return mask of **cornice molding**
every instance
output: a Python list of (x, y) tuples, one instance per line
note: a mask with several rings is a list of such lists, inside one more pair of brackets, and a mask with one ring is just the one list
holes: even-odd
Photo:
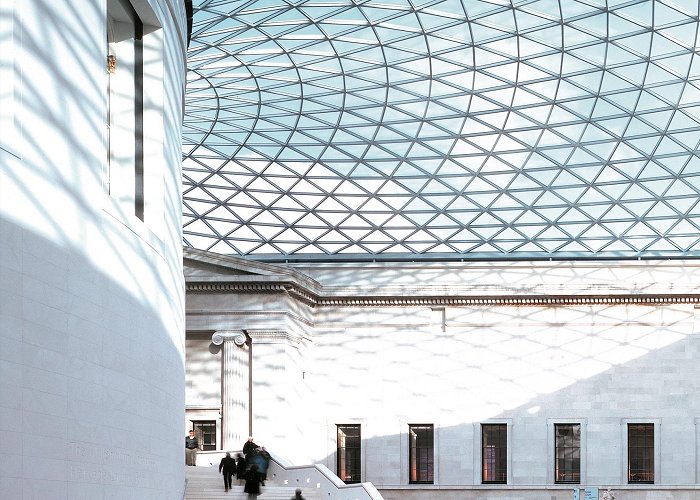
[(298, 300), (309, 305), (319, 307), (359, 307), (378, 306), (385, 307), (394, 306), (398, 307), (443, 306), (473, 306), (508, 305), (529, 306), (634, 304), (639, 305), (678, 304), (687, 304), (700, 305), (700, 294), (643, 294), (585, 295), (526, 295), (494, 296), (477, 294), (448, 296), (412, 296), (368, 294), (360, 292), (353, 296), (322, 296), (289, 284), (266, 284), (230, 283), (188, 283), (186, 287), (188, 293), (281, 293), (288, 294)]
[(324, 306), (344, 307), (353, 306), (361, 307), (372, 306), (398, 306), (402, 307), (413, 306), (473, 306), (506, 305), (529, 306), (578, 305), (600, 305), (623, 304), (645, 305), (668, 304), (700, 304), (700, 295), (680, 296), (674, 295), (660, 296), (619, 295), (621, 296), (548, 296), (494, 297), (483, 296), (455, 297), (365, 297), (321, 298), (317, 300), (317, 306)]
[(247, 329), (246, 331), (254, 344), (269, 343), (282, 343), (297, 344), (301, 343), (304, 337), (302, 334), (293, 331), (282, 329)]

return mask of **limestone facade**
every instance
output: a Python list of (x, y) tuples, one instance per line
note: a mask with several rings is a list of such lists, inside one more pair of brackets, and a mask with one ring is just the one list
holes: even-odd
[[(238, 426), (238, 443), (216, 438), (218, 448), (240, 449), (245, 435), (251, 432), (257, 442), (295, 463), (320, 462), (337, 472), (337, 425), (361, 425), (361, 481), (371, 481), (387, 499), (478, 498), (571, 499), (575, 489), (583, 497), (612, 489), (615, 498), (698, 498), (699, 464), (698, 425), (700, 414), (697, 320), (700, 301), (700, 261), (642, 261), (440, 262), (267, 264), (186, 249), (187, 425), (198, 419)], [(555, 425), (572, 424), (579, 428), (577, 483), (556, 482)], [(432, 480), (421, 484), (410, 481), (409, 425), (432, 425)], [(503, 424), (506, 431), (504, 484), (484, 483), (483, 425)], [(211, 339), (218, 331), (242, 331), (246, 337), (239, 357), (249, 376), (227, 386), (224, 353)], [(630, 481), (629, 425), (649, 425), (654, 431), (646, 449), (650, 482)], [(223, 403), (222, 387), (236, 391), (242, 391), (236, 403), (247, 407), (242, 411)], [(225, 419), (228, 411), (236, 411), (238, 422)]]
[(0, 4), (0, 432), (3, 437), (3, 458), (0, 462), (0, 498), (70, 500), (116, 499), (171, 500), (182, 497), (184, 482), (184, 452), (182, 426), (184, 404), (184, 282), (182, 275), (181, 195), (181, 129), (187, 36), (186, 6), (182, 0), (3, 0)]

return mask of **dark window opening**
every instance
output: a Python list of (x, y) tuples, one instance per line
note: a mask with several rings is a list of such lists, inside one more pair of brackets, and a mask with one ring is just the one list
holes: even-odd
[(409, 483), (433, 483), (434, 463), (434, 433), (432, 423), (425, 425), (409, 425)]
[(554, 428), (555, 432), (555, 483), (580, 483), (581, 432), (581, 428), (580, 424), (555, 424)]
[(505, 484), (507, 481), (507, 424), (482, 424), (482, 483), (498, 483)]
[(644, 424), (628, 424), (628, 483), (654, 483), (654, 423), (646, 423)]
[(216, 421), (212, 420), (213, 421), (192, 421), (193, 427), (192, 427), (199, 442), (199, 450), (205, 451), (216, 450)]
[(337, 425), (337, 473), (339, 478), (348, 484), (361, 482), (361, 430), (360, 425), (351, 425)]

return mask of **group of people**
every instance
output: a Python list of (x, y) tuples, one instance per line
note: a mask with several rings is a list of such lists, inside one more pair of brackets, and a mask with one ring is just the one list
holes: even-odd
[[(260, 486), (264, 486), (271, 457), (265, 448), (257, 445), (251, 435), (243, 446), (242, 453), (237, 453), (235, 458), (228, 452), (221, 460), (219, 466), (219, 472), (223, 474), (225, 491), (228, 492), (232, 487), (232, 480), (234, 476), (238, 479), (240, 485), (245, 480), (244, 492), (248, 494), (248, 499), (256, 499), (261, 492)], [(199, 447), (199, 443), (192, 429), (185, 439), (186, 457), (186, 465), (191, 466), (196, 466), (196, 454)], [(300, 489), (297, 489), (292, 500), (304, 500)]]
[(225, 491), (230, 491), (232, 479), (234, 474), (239, 481), (245, 481), (244, 491), (248, 494), (249, 498), (256, 498), (260, 493), (260, 485), (264, 486), (270, 459), (270, 456), (264, 447), (259, 446), (253, 442), (253, 438), (249, 437), (247, 442), (243, 445), (243, 453), (238, 453), (234, 459), (229, 452), (222, 460), (219, 465), (219, 472), (223, 474), (224, 480)]
[[(243, 446), (243, 453), (237, 453), (235, 460), (228, 451), (225, 456), (221, 461), (219, 465), (219, 472), (223, 474), (225, 491), (230, 491), (232, 479), (234, 474), (240, 483), (245, 480), (244, 492), (248, 494), (248, 499), (255, 499), (261, 492), (260, 487), (264, 486), (271, 457), (265, 448), (254, 443), (251, 435)], [(303, 500), (300, 489), (297, 489), (293, 500)]]

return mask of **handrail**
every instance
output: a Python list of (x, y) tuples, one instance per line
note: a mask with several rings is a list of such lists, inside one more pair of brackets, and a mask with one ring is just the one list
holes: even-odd
[(275, 482), (297, 488), (318, 489), (324, 498), (331, 500), (383, 500), (383, 498), (371, 482), (351, 484), (346, 484), (324, 465), (318, 464), (299, 466), (293, 466), (284, 462), (281, 458), (271, 454), (272, 458), (268, 471), (268, 477), (272, 477)]
[(188, 481), (187, 477), (185, 477), (183, 486), (182, 495), (182, 500), (186, 500), (187, 488)]
[[(371, 482), (351, 484), (346, 484), (323, 464), (317, 464), (297, 466), (290, 464), (272, 452), (271, 459), (267, 473), (268, 480), (281, 486), (287, 486), (304, 490), (314, 489), (319, 491), (323, 499), (332, 500), (385, 500)], [(219, 451), (215, 452), (198, 452), (198, 464), (216, 466), (226, 452)], [(238, 451), (233, 450), (230, 454), (235, 455)]]

